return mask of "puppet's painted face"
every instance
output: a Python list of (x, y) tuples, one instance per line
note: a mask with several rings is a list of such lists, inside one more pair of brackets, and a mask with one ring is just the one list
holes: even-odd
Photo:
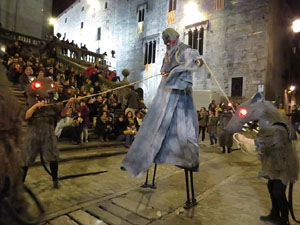
[(49, 78), (39, 78), (34, 80), (29, 84), (27, 85), (26, 92), (31, 103), (33, 99), (37, 102), (38, 101), (46, 101), (48, 102), (52, 100), (56, 92), (55, 86), (53, 80), (52, 80)]
[(164, 41), (164, 44), (168, 46), (169, 45), (171, 45), (175, 43), (179, 37), (179, 34), (174, 30), (175, 29), (169, 28), (167, 29), (163, 32), (162, 37)]

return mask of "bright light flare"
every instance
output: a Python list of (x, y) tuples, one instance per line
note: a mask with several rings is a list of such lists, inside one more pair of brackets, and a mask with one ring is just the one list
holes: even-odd
[(89, 0), (87, 1), (90, 7), (96, 10), (97, 10), (101, 7), (100, 6), (99, 0)]
[(187, 3), (184, 8), (184, 15), (185, 13), (184, 19), (184, 23), (185, 25), (189, 25), (195, 23), (200, 22), (205, 20), (205, 17), (199, 11), (198, 6), (195, 2), (191, 1), (192, 2)]
[(49, 19), (49, 25), (56, 26), (57, 24), (57, 19), (52, 17), (50, 18)]
[(294, 21), (292, 26), (293, 32), (297, 33), (300, 32), (300, 19)]
[(293, 91), (297, 88), (293, 85), (291, 86), (290, 86), (289, 90), (292, 91)]

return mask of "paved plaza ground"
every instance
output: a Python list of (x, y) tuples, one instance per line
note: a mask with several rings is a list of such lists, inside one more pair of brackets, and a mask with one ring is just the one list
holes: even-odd
[[(195, 189), (198, 205), (188, 210), (183, 209), (186, 198), (184, 174), (183, 170), (171, 165), (159, 165), (157, 172), (157, 189), (144, 189), (139, 187), (144, 181), (144, 177), (138, 178), (133, 178), (126, 172), (120, 170), (120, 165), (124, 155), (117, 155), (109, 157), (94, 158), (82, 160), (73, 160), (61, 163), (59, 172), (60, 176), (98, 171), (108, 171), (105, 173), (61, 181), (61, 187), (57, 190), (52, 188), (50, 177), (44, 171), (40, 165), (30, 168), (26, 184), (38, 195), (46, 210), (43, 224), (56, 225), (89, 225), (108, 224), (121, 225), (134, 224), (138, 225), (149, 224), (161, 225), (165, 224), (176, 225), (191, 224), (206, 225), (255, 225), (268, 224), (260, 221), (258, 216), (267, 214), (270, 208), (270, 203), (265, 180), (258, 180), (257, 176), (261, 163), (252, 155), (247, 155), (239, 151), (235, 151), (230, 154), (224, 154), (216, 147), (207, 147), (202, 145), (200, 152), (200, 170), (194, 176)], [(296, 216), (300, 217), (300, 182), (294, 186), (294, 208)], [(110, 151), (109, 147), (98, 150), (101, 151)]]

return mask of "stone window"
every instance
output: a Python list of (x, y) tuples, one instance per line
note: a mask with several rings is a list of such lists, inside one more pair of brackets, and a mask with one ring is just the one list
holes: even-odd
[(98, 28), (97, 29), (97, 40), (101, 40), (101, 27), (100, 27)]
[(224, 9), (224, 0), (215, 0), (216, 2), (215, 1), (215, 6), (216, 10), (223, 9)]
[(63, 36), (65, 40), (66, 36), (66, 32), (64, 32), (64, 36)]
[(203, 51), (204, 35), (204, 29), (203, 27), (198, 30), (198, 28), (194, 29), (193, 31), (191, 30), (188, 31), (188, 45), (189, 45), (194, 49), (198, 50), (200, 55), (203, 55)]
[(65, 23), (67, 23), (67, 18), (65, 18)]
[(148, 8), (148, 4), (147, 2), (142, 4), (141, 4), (137, 6), (137, 16), (138, 26), (137, 33), (139, 34), (143, 32), (144, 31), (144, 27), (145, 13)]
[(204, 21), (197, 23), (186, 26), (185, 29), (184, 35), (185, 43), (189, 45), (194, 49), (198, 50), (200, 55), (203, 55), (204, 49), (205, 30), (207, 30), (208, 26), (208, 21)]
[(96, 51), (97, 54), (100, 54), (100, 48), (97, 48)]
[(83, 29), (84, 23), (85, 22), (81, 22), (81, 29)]
[(144, 22), (145, 9), (143, 8), (142, 8), (138, 10), (138, 22)]
[(169, 5), (168, 20), (168, 24), (171, 24), (175, 22), (175, 18), (176, 4), (176, 0), (169, 0)]
[(82, 6), (81, 11), (82, 13), (84, 10), (84, 6)]
[(232, 78), (231, 83), (231, 96), (234, 97), (239, 97), (243, 96), (243, 77), (234, 77), (236, 78)]
[(147, 41), (144, 45), (145, 52), (144, 59), (144, 65), (150, 64), (154, 64), (156, 59), (156, 55), (157, 41), (155, 40), (151, 40), (153, 41)]
[(105, 2), (105, 9), (109, 8), (108, 7), (108, 2)]
[(169, 0), (169, 12), (176, 10), (176, 0)]

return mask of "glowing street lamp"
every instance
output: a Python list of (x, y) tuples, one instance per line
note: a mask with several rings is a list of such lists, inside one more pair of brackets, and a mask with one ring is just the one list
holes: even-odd
[(296, 89), (295, 85), (291, 85), (289, 89), (290, 91), (294, 91)]
[(94, 9), (97, 10), (100, 8), (100, 5), (98, 0), (89, 0), (87, 1), (89, 6)]
[(52, 26), (56, 26), (57, 25), (57, 21), (56, 18), (50, 17), (52, 18), (49, 18), (48, 22), (49, 20), (49, 25)]
[(298, 19), (294, 21), (292, 26), (293, 32), (297, 33), (300, 32), (300, 19)]
[(204, 21), (205, 19), (205, 17), (199, 12), (198, 5), (193, 1), (189, 1), (184, 7), (184, 23), (185, 25), (189, 25), (194, 23)]
[(288, 90), (288, 94), (291, 94), (296, 88), (296, 86), (295, 85), (291, 85)]

